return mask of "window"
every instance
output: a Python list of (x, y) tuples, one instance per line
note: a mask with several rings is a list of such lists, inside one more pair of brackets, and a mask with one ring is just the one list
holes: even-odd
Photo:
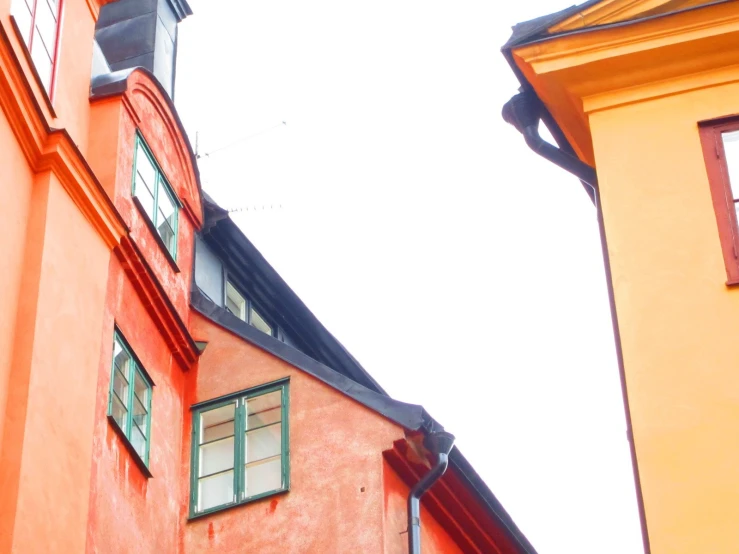
[(287, 380), (263, 386), (193, 407), (193, 446), (191, 470), (191, 516), (209, 512), (250, 501), (289, 489), (288, 387)]
[(126, 439), (144, 465), (148, 466), (149, 462), (152, 384), (121, 335), (117, 330), (114, 336), (112, 372), (110, 387), (108, 415)]
[(44, 89), (50, 96), (54, 79), (57, 57), (61, 0), (13, 0), (12, 7), (12, 13), (28, 50)]
[(137, 132), (135, 144), (133, 180), (133, 193), (140, 203), (143, 209), (172, 258), (176, 261), (179, 202), (151, 153), (141, 137)]
[(739, 117), (701, 123), (700, 133), (712, 198), (727, 275), (727, 285), (739, 284), (739, 229), (738, 225), (739, 195)]
[(235, 316), (263, 332), (274, 337), (274, 328), (266, 320), (255, 308), (252, 302), (248, 301), (232, 284), (231, 282), (227, 281), (226, 286), (226, 293), (225, 306), (227, 310)]

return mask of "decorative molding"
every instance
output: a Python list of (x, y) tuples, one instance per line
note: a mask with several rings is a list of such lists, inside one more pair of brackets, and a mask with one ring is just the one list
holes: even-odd
[(127, 227), (67, 131), (63, 129), (52, 129), (49, 125), (12, 46), (4, 23), (0, 23), (0, 105), (29, 164), (35, 172), (50, 170), (55, 174), (80, 210), (98, 232), (110, 249), (114, 248), (127, 231)]
[(126, 274), (150, 315), (160, 331), (174, 358), (183, 370), (187, 371), (198, 358), (200, 353), (185, 324), (180, 317), (138, 247), (127, 235), (121, 240), (120, 244), (114, 251)]
[(97, 22), (99, 17), (100, 3), (96, 0), (86, 0), (87, 5), (94, 21)]
[[(711, 10), (706, 10), (701, 18), (696, 21), (695, 12), (675, 14), (667, 25), (664, 18), (637, 23), (629, 27), (629, 32), (623, 32), (623, 29), (584, 29), (585, 33), (577, 33), (546, 38), (546, 42), (558, 40), (558, 47), (542, 49), (539, 41), (513, 50), (515, 54), (534, 68), (537, 74), (549, 73), (602, 60), (675, 44), (739, 31), (739, 13), (726, 4), (718, 4)], [(619, 31), (612, 33), (607, 39), (604, 35), (610, 31)], [(721, 11), (725, 11), (723, 15), (717, 15)]]
[(635, 18), (642, 14), (652, 11), (669, 2), (669, 0), (604, 0), (604, 1), (581, 11), (565, 20), (549, 28), (550, 33), (564, 32), (592, 26), (613, 23)]

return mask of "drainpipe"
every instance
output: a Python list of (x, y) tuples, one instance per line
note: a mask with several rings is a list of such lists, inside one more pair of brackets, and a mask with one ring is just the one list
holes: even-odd
[(579, 178), (592, 201), (595, 202), (595, 191), (598, 185), (595, 169), (583, 162), (579, 158), (544, 140), (539, 134), (538, 127), (544, 113), (544, 108), (537, 96), (531, 91), (523, 91), (512, 97), (504, 106), (502, 112), (503, 119), (515, 127), (523, 136), (528, 146), (536, 153)]
[(434, 467), (411, 489), (408, 499), (408, 534), (409, 554), (420, 554), (420, 499), (446, 471), (448, 464), (448, 457), (454, 443), (455, 437), (450, 433), (442, 431), (428, 434), (424, 441), (424, 446), (430, 451), (437, 456), (437, 461)]

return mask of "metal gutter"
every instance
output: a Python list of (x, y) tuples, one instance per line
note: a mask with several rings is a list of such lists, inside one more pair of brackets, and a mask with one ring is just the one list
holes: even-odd
[(449, 454), (453, 446), (455, 438), (451, 433), (441, 431), (429, 434), (425, 437), (424, 444), (428, 450), (436, 456), (437, 460), (434, 466), (410, 491), (407, 502), (408, 534), (409, 554), (421, 554), (420, 499), (445, 473), (449, 462)]

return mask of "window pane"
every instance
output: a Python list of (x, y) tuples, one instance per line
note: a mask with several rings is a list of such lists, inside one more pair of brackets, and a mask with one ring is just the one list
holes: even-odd
[(134, 373), (134, 392), (136, 396), (142, 405), (144, 409), (148, 409), (148, 405), (149, 386), (147, 383), (137, 370)]
[(146, 152), (141, 144), (137, 144), (136, 159), (135, 194), (139, 199), (151, 221), (154, 222), (154, 189), (156, 182), (156, 171)]
[[(32, 6), (29, 7), (23, 0), (14, 0), (11, 6), (11, 12), (15, 19), (25, 43), (28, 46), (30, 39), (32, 24)], [(29, 3), (32, 0), (28, 0)]]
[(125, 376), (115, 367), (113, 374), (113, 390), (116, 395), (121, 399), (128, 399), (128, 382)]
[(45, 90), (49, 91), (51, 81), (52, 67), (51, 57), (47, 52), (43, 44), (43, 41), (34, 39), (31, 50), (31, 55), (34, 65), (43, 85)]
[(253, 416), (281, 406), (281, 390), (276, 391), (249, 398), (246, 400), (247, 408), (247, 416)]
[[(114, 339), (114, 344), (113, 361), (115, 368), (119, 370), (126, 379), (127, 383), (130, 373), (130, 369), (131, 357), (127, 351), (119, 341), (118, 339)], [(127, 398), (127, 393), (126, 396), (122, 396), (122, 398)]]
[(147, 424), (147, 410), (137, 397), (134, 394), (133, 405), (133, 415), (132, 413), (133, 420), (137, 427), (140, 429), (144, 436), (148, 435)]
[(127, 420), (127, 410), (125, 406), (117, 396), (114, 393), (112, 396), (112, 401), (111, 412), (112, 416), (121, 429), (125, 432), (127, 432), (127, 428), (126, 424)]
[(208, 443), (200, 447), (200, 452), (199, 475), (201, 477), (221, 472), (225, 470), (234, 468), (234, 436)]
[(281, 464), (281, 460), (278, 456), (278, 458), (261, 463), (249, 466), (245, 468), (246, 475), (245, 479), (246, 487), (246, 497), (250, 497), (282, 488)]
[(281, 454), (281, 423), (277, 423), (266, 427), (251, 431), (246, 432), (245, 449), (245, 458), (247, 463), (258, 461), (267, 458)]
[(246, 300), (233, 286), (230, 282), (227, 282), (226, 291), (226, 308), (234, 315), (244, 321), (246, 321)]
[(278, 406), (261, 412), (259, 413), (247, 416), (247, 422), (246, 429), (253, 429), (281, 421), (281, 407)]
[(252, 308), (250, 311), (250, 321), (251, 325), (263, 332), (269, 335), (272, 335), (272, 329), (270, 325), (265, 321), (259, 313)]
[(726, 161), (732, 192), (733, 199), (739, 198), (739, 131), (728, 132), (722, 133), (723, 144), (726, 156)]
[(146, 439), (144, 435), (139, 428), (134, 424), (132, 427), (130, 439), (132, 445), (142, 460), (145, 460), (146, 446)]
[(58, 8), (59, 0), (46, 0), (49, 7), (50, 8), (55, 19), (57, 19), (58, 13)]
[(198, 483), (198, 511), (201, 511), (224, 504), (233, 502), (234, 498), (233, 484), (234, 478), (234, 472), (232, 470), (211, 477), (200, 479)]
[(34, 37), (34, 46), (39, 36), (43, 40), (46, 50), (51, 58), (53, 58), (56, 35), (56, 12), (43, 0), (38, 0), (37, 5), (35, 22), (39, 35)]
[(159, 223), (157, 229), (159, 234), (167, 249), (173, 256), (175, 252), (175, 234), (173, 229), (170, 225), (167, 220), (163, 218), (161, 210), (158, 219)]
[(201, 413), (200, 420), (200, 444), (225, 437), (234, 435), (234, 426), (235, 402), (224, 406), (210, 410)]
[[(160, 189), (158, 197), (158, 206), (161, 216), (170, 223), (170, 224), (174, 229), (175, 206), (172, 201), (167, 190), (167, 186), (164, 182), (160, 180)], [(163, 221), (158, 219), (157, 224), (161, 223)]]

